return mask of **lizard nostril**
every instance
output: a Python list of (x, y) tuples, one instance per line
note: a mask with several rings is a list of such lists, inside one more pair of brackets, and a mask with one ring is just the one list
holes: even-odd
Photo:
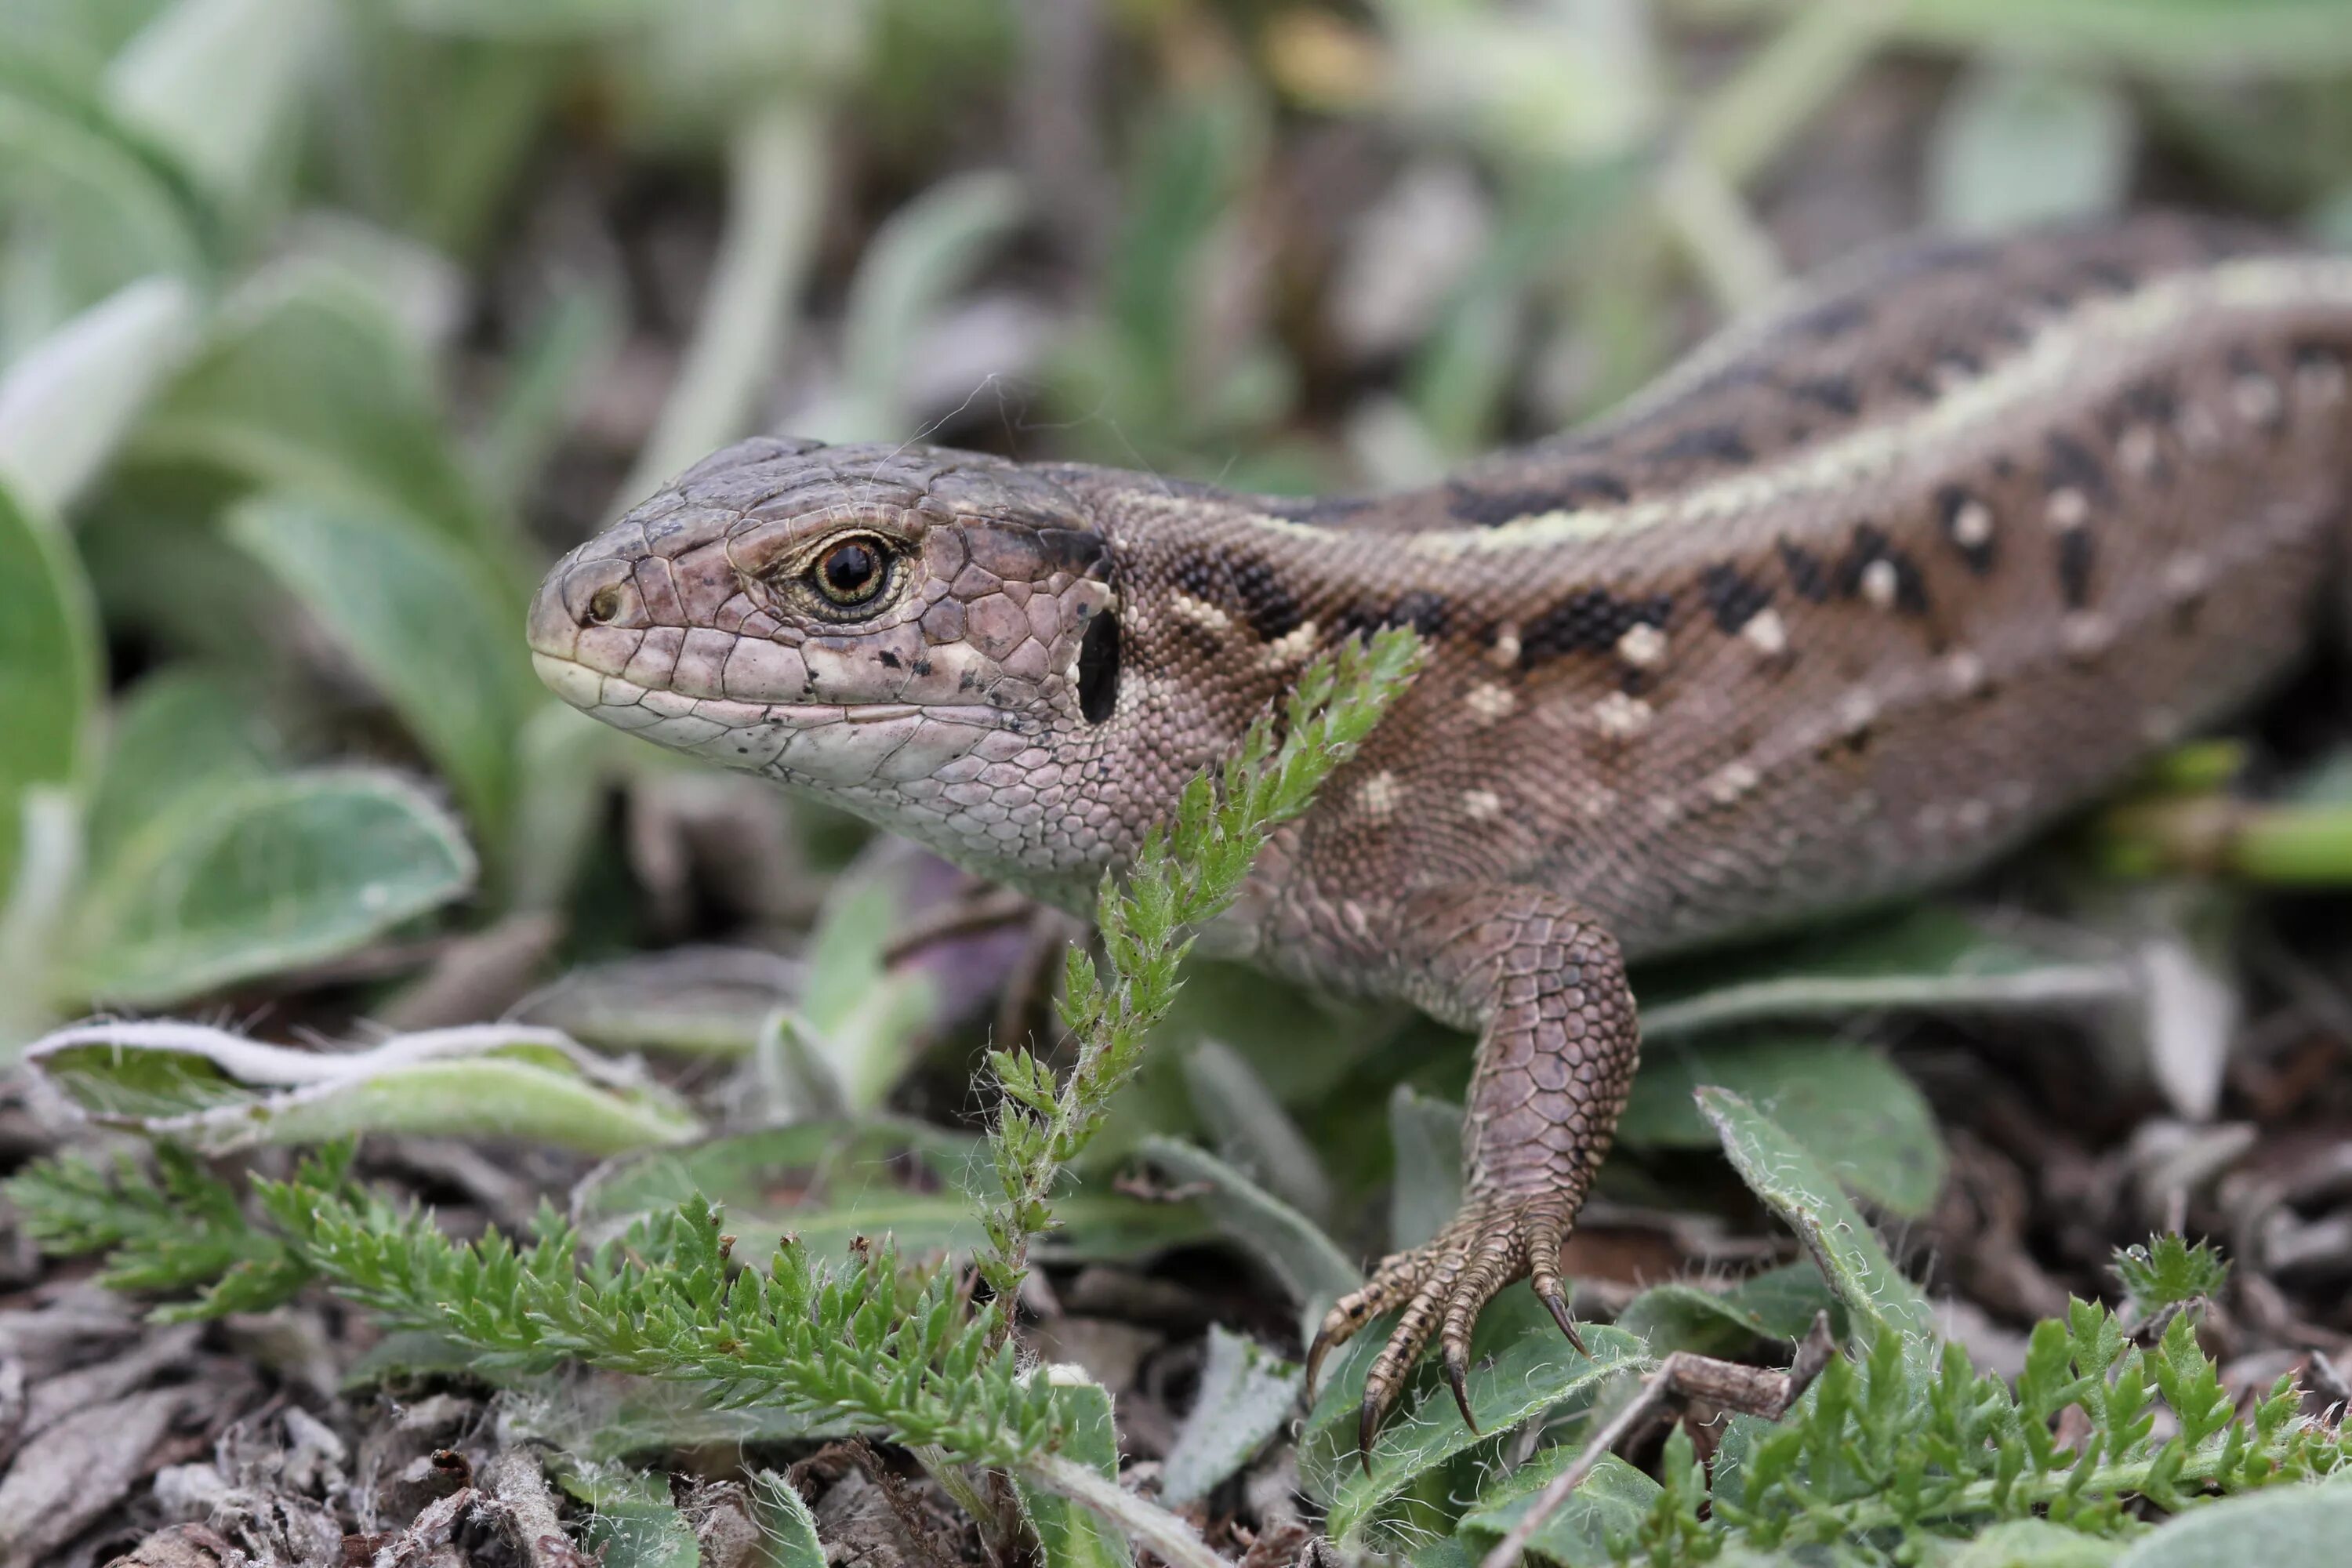
[(618, 618), (624, 609), (624, 596), (618, 586), (607, 586), (598, 590), (590, 599), (586, 607), (585, 620), (591, 625), (606, 625)]

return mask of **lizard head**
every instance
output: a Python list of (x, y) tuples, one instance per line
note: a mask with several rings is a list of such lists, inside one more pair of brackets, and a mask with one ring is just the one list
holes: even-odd
[(674, 749), (817, 794), (981, 870), (1051, 895), (1084, 886), (1118, 851), (1118, 826), (1095, 796), (1118, 686), (1118, 623), (1108, 543), (1077, 498), (1041, 473), (992, 458), (918, 447), (841, 447), (761, 438), (730, 447), (698, 464), (551, 570), (530, 609), (530, 638), (539, 675), (564, 700), (607, 723)]

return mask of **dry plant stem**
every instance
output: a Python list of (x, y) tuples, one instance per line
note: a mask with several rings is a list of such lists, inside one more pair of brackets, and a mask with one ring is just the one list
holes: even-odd
[(981, 888), (913, 919), (891, 937), (881, 956), (886, 966), (896, 964), (933, 942), (992, 931), (1024, 918), (1036, 906), (1027, 896), (1008, 889)]
[(1778, 1421), (1804, 1392), (1835, 1352), (1826, 1313), (1819, 1313), (1787, 1371), (1761, 1368), (1683, 1352), (1670, 1353), (1645, 1381), (1642, 1392), (1591, 1437), (1576, 1459), (1539, 1493), (1532, 1506), (1480, 1563), (1479, 1568), (1512, 1568), (1534, 1535), (1561, 1507), (1608, 1452), (1654, 1415), (1685, 1401), (1700, 1400), (1727, 1410)]
[(1231, 1568), (1182, 1518), (1130, 1494), (1115, 1481), (1060, 1456), (1047, 1454), (1016, 1466), (1017, 1470), (1034, 1483), (1088, 1508), (1111, 1521), (1129, 1539), (1176, 1568)]

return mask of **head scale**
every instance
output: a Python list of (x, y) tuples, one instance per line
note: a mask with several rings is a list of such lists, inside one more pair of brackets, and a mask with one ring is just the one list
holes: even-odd
[(814, 792), (985, 872), (1068, 901), (1124, 848), (1125, 826), (1102, 794), (1119, 696), (1118, 606), (1109, 544), (1081, 500), (1045, 476), (992, 458), (925, 447), (840, 447), (760, 438), (717, 453), (556, 564), (530, 612), (530, 640), (539, 674), (565, 700), (604, 721), (667, 746)]

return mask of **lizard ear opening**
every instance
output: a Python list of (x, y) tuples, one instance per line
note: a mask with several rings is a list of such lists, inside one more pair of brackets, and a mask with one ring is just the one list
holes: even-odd
[(1116, 608), (1105, 608), (1091, 620), (1083, 635), (1076, 665), (1077, 690), (1081, 716), (1090, 724), (1101, 724), (1112, 715), (1117, 700), (1120, 657), (1120, 633)]

